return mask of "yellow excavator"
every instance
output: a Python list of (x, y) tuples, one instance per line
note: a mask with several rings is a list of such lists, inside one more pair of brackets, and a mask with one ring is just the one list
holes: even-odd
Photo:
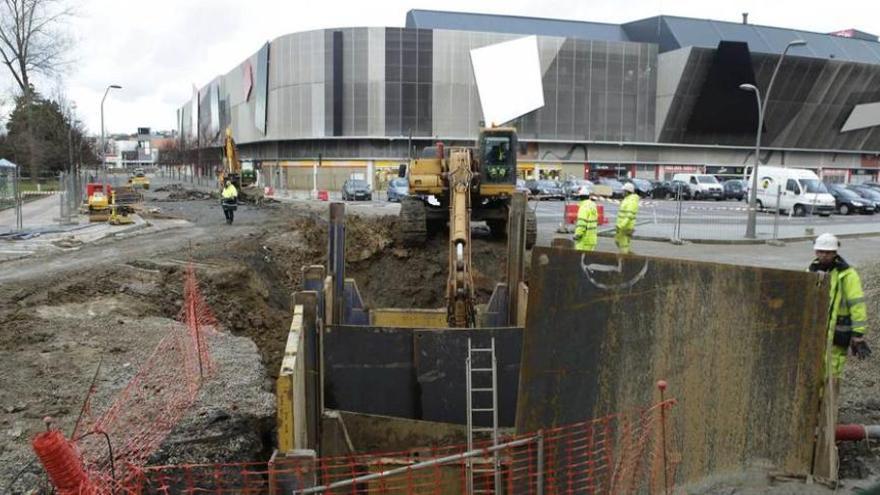
[[(515, 191), (517, 137), (515, 129), (507, 127), (482, 128), (475, 147), (456, 147), (446, 150), (442, 143), (428, 149), (406, 169), (401, 169), (401, 174), (408, 176), (409, 196), (402, 202), (398, 226), (404, 244), (415, 245), (425, 242), (428, 231), (441, 229), (448, 223), (449, 239), (447, 288), (447, 320), (450, 327), (474, 327), (476, 323), (476, 302), (471, 253), (471, 220), (484, 220), (495, 237), (506, 237), (512, 195)], [(531, 249), (536, 239), (536, 219), (534, 211), (526, 208), (526, 247)]]
[(227, 179), (231, 180), (236, 189), (240, 191), (256, 182), (256, 175), (252, 165), (244, 168), (239, 158), (236, 145), (232, 135), (231, 128), (226, 128), (225, 137), (223, 163), (223, 170), (219, 177), (220, 187), (222, 188)]
[[(442, 230), (451, 219), (453, 184), (459, 181), (467, 181), (460, 187), (465, 187), (469, 206), (469, 220), (485, 221), (493, 237), (506, 238), (510, 199), (516, 187), (517, 151), (518, 146), (516, 130), (510, 127), (493, 127), (481, 129), (475, 146), (446, 149), (442, 142), (427, 148), (400, 173), (408, 178), (409, 196), (402, 201), (398, 225), (399, 234), (405, 245), (419, 245), (425, 242), (429, 232)], [(535, 213), (529, 210), (526, 219), (526, 244), (529, 249), (534, 245), (537, 233)]]

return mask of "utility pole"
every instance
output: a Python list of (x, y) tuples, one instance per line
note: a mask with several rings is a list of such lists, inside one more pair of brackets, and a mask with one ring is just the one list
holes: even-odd
[(749, 194), (749, 203), (746, 232), (745, 237), (751, 239), (756, 238), (756, 201), (758, 174), (760, 148), (764, 117), (774, 82), (784, 59), (789, 49), (795, 46), (803, 46), (807, 44), (804, 40), (797, 39), (788, 43), (779, 58), (770, 79), (763, 101), (761, 98), (760, 92), (756, 85), (745, 83), (739, 85), (740, 89), (755, 93), (758, 109), (758, 125), (756, 135), (755, 159), (752, 174), (753, 176)]
[(103, 178), (102, 183), (102, 189), (106, 188), (107, 175), (106, 154), (104, 119), (104, 103), (108, 94), (111, 89), (121, 89), (121, 86), (113, 84), (107, 87), (101, 101), (101, 147), (102, 169)]

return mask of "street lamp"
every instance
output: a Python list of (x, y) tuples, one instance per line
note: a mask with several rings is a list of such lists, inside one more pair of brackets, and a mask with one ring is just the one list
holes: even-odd
[(69, 108), (68, 125), (69, 129), (68, 138), (69, 158), (68, 169), (68, 173), (73, 173), (74, 169), (73, 138), (73, 130), (76, 121), (75, 116), (75, 112), (77, 107), (75, 102), (71, 102)]
[(104, 102), (108, 94), (111, 89), (122, 89), (122, 87), (118, 85), (112, 84), (107, 87), (101, 101), (101, 144), (102, 166), (102, 171), (103, 177), (102, 184), (102, 188), (105, 188), (106, 178), (107, 178), (106, 161), (105, 135), (104, 126)]
[(798, 39), (788, 43), (779, 58), (773, 72), (766, 92), (762, 101), (760, 92), (756, 85), (746, 83), (738, 85), (741, 90), (753, 92), (755, 93), (758, 110), (758, 124), (756, 134), (755, 159), (752, 174), (752, 183), (750, 187), (748, 214), (746, 232), (745, 237), (751, 239), (756, 238), (756, 199), (761, 138), (763, 126), (764, 115), (775, 80), (783, 60), (789, 49), (794, 46), (802, 46), (806, 45), (806, 41)]

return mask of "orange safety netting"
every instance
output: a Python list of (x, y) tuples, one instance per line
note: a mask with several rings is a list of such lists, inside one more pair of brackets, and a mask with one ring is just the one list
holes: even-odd
[[(646, 409), (627, 414), (617, 414), (593, 420), (545, 430), (535, 434), (506, 437), (501, 442), (514, 444), (499, 450), (499, 477), (495, 476), (493, 452), (483, 451), (469, 459), (473, 475), (473, 493), (494, 493), (496, 481), (500, 482), (499, 494), (586, 494), (671, 493), (679, 458), (670, 446), (674, 444), (659, 426), (674, 403), (669, 399)], [(307, 456), (277, 459), (269, 463), (192, 465), (150, 467), (142, 469), (119, 485), (118, 493), (128, 495), (166, 494), (266, 495), (305, 492), (359, 495), (374, 494), (450, 494), (467, 493), (469, 461), (461, 458), (441, 459), (467, 452), (464, 445), (421, 450), (376, 453), (317, 458)], [(475, 445), (475, 449), (490, 449), (490, 441)], [(425, 467), (417, 465), (432, 460), (441, 462)], [(368, 477), (393, 470), (392, 475)], [(667, 419), (665, 433), (671, 433)]]
[(271, 462), (145, 467), (147, 461), (194, 401), (204, 378), (216, 370), (206, 336), (215, 331), (217, 322), (201, 294), (192, 266), (186, 272), (183, 304), (179, 319), (185, 324), (172, 326), (145, 363), (102, 415), (94, 417), (86, 401), (85, 414), (71, 441), (54, 429), (34, 438), (34, 448), (61, 495), (198, 495), (274, 495), (298, 493), (437, 495), (467, 493), (472, 479), (474, 494), (483, 493), (571, 495), (575, 494), (670, 493), (679, 461), (668, 412), (676, 401), (666, 399), (647, 408), (500, 439), (503, 446), (494, 453), (490, 441), (478, 442), (468, 455), (465, 445), (316, 458), (308, 455), (280, 458)]
[(207, 336), (216, 331), (216, 320), (199, 290), (194, 270), (191, 265), (187, 268), (184, 285), (184, 303), (178, 318), (184, 325), (173, 324), (141, 367), (102, 414), (94, 415), (90, 404), (94, 389), (90, 390), (83, 409), (83, 414), (76, 426), (70, 443), (56, 431), (45, 432), (34, 439), (34, 448), (53, 480), (58, 476), (62, 485), (56, 484), (62, 493), (108, 493), (116, 481), (130, 476), (146, 463), (196, 399), (203, 379), (215, 371), (215, 364), (211, 357)]

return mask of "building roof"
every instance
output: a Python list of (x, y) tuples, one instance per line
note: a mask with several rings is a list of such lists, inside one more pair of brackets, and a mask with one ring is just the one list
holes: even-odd
[(620, 25), (603, 23), (505, 15), (438, 11), (413, 9), (408, 12), (406, 18), (406, 28), (438, 29), (536, 35), (610, 41), (627, 41), (627, 37)]
[(750, 51), (760, 53), (781, 54), (790, 41), (801, 39), (808, 43), (804, 46), (792, 47), (788, 53), (797, 56), (876, 64), (880, 63), (880, 42), (793, 29), (704, 19), (697, 19), (673, 16), (658, 16), (622, 25), (630, 40), (657, 43), (661, 52), (689, 46), (715, 49), (720, 41), (739, 41), (748, 43)]
[(605, 23), (504, 15), (412, 9), (406, 14), (406, 28), (457, 30), (565, 37), (609, 41), (627, 41), (658, 44), (660, 53), (690, 46), (715, 49), (720, 41), (739, 41), (748, 43), (750, 52), (760, 53), (781, 54), (790, 41), (801, 39), (807, 42), (806, 46), (792, 47), (788, 53), (795, 56), (874, 64), (880, 64), (880, 42), (851, 37), (786, 28), (713, 20), (661, 15), (618, 25)]
[(14, 169), (18, 168), (17, 165), (5, 159), (0, 159), (0, 168), (12, 168)]

